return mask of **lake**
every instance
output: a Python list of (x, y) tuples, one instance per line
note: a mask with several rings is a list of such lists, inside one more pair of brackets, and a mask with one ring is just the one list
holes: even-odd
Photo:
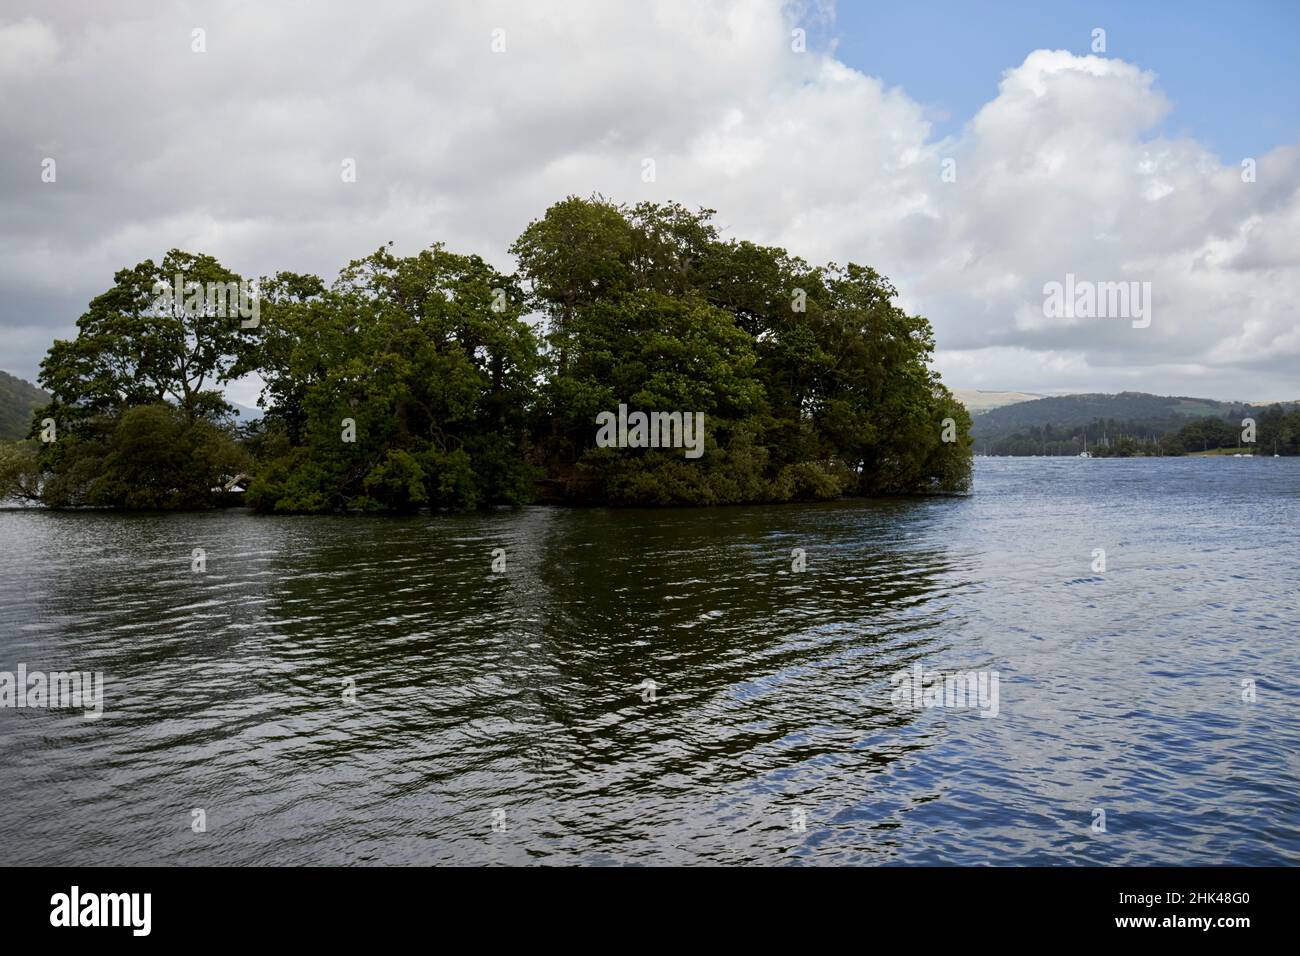
[[(68, 708), (0, 708), (0, 826), (7, 864), (486, 864), (1270, 864), (1300, 862), (1300, 458), (1192, 459), (977, 459), (973, 496), (661, 511), (533, 507), (513, 512), (397, 518), (260, 517), (240, 511), (177, 515), (0, 511), (0, 670), (102, 672), (103, 717)], [(928, 672), (997, 672), (998, 709), (899, 706), (893, 676), (920, 666)]]

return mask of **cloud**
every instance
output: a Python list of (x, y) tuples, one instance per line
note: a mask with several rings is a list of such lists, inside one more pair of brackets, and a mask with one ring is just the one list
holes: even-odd
[[(233, 2), (186, 8), (140, 3), (42, 5), (0, 27), (0, 102), (0, 336), (0, 366), (30, 377), (45, 346), (32, 329), (66, 337), (87, 300), (108, 286), (115, 270), (176, 246), (209, 252), (250, 276), (285, 268), (325, 274), (391, 240), (408, 253), (438, 240), (510, 267), (507, 246), (528, 221), (564, 195), (600, 192), (619, 200), (673, 199), (714, 209), (728, 234), (784, 246), (807, 259), (868, 262), (892, 278), (908, 307), (928, 315), (937, 330), (940, 368), (952, 384), (1032, 390), (1137, 388), (1243, 397), (1291, 393), (1300, 345), (1294, 306), (1300, 292), (1300, 151), (1291, 145), (1257, 158), (1257, 181), (1243, 183), (1239, 156), (1220, 160), (1194, 141), (1152, 134), (1172, 108), (1151, 71), (1117, 60), (1038, 49), (1005, 72), (997, 94), (956, 136), (934, 139), (924, 105), (839, 61), (823, 38), (827, 12), (820, 4), (792, 13), (777, 0), (688, 5), (666, 0), (628, 5), (588, 2), (455, 4), (391, 3), (360, 17), (352, 4), (316, 1), (272, 6)], [(1068, 274), (1092, 281), (1151, 281), (1155, 308), (1151, 327), (1135, 330), (1127, 319), (1054, 320), (1042, 315), (1043, 286)], [(790, 48), (795, 25), (809, 28), (809, 52)], [(57, 183), (39, 178), (44, 157), (57, 159)], [(355, 159), (357, 182), (341, 181), (341, 162)], [(205, 30), (206, 53), (191, 50), (197, 28)], [(655, 182), (641, 181), (645, 159), (654, 160)], [(955, 182), (942, 178), (944, 159), (955, 160)]]
[(0, 24), (0, 77), (31, 78), (46, 71), (53, 63), (60, 48), (56, 35), (48, 25), (31, 17), (8, 24)]

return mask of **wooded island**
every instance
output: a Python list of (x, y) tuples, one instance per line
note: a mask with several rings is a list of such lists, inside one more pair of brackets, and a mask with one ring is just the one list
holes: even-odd
[[(331, 285), (312, 275), (283, 272), (256, 282), (256, 313), (235, 308), (233, 295), (248, 284), (210, 256), (176, 251), (116, 273), (113, 286), (90, 303), (74, 339), (56, 341), (41, 366), (40, 383), (53, 400), (36, 412), (28, 441), (8, 447), (0, 464), (0, 490), (59, 508), (192, 509), (218, 505), (232, 475), (250, 475), (244, 501), (259, 511), (289, 513), (477, 508), (550, 499), (624, 505), (703, 505), (967, 490), (971, 476), (970, 418), (928, 364), (934, 345), (928, 320), (897, 308), (890, 283), (865, 265), (812, 266), (782, 249), (720, 238), (709, 210), (690, 211), (677, 203), (625, 205), (571, 196), (528, 225), (512, 247), (518, 273), (501, 273), (479, 256), (453, 253), (439, 244), (405, 259), (385, 247), (348, 265)], [(703, 453), (695, 458), (669, 448), (598, 447), (596, 421), (622, 404), (641, 411), (704, 415)], [(254, 372), (264, 381), (261, 420), (239, 424), (221, 386)]]

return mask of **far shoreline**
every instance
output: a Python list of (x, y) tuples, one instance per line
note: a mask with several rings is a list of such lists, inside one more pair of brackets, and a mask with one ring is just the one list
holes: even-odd
[[(390, 519), (438, 516), (466, 516), (519, 511), (529, 508), (543, 508), (576, 511), (608, 510), (619, 511), (685, 512), (721, 509), (786, 507), (804, 505), (821, 505), (860, 501), (888, 501), (950, 499), (969, 499), (978, 497), (978, 493), (972, 489), (967, 491), (901, 492), (896, 494), (864, 496), (848, 495), (831, 498), (765, 502), (729, 502), (714, 504), (678, 504), (652, 505), (573, 500), (539, 500), (519, 505), (502, 504), (476, 510), (424, 509), (409, 512), (352, 510), (329, 512), (260, 512), (251, 507), (237, 503), (197, 509), (149, 509), (135, 510), (98, 506), (56, 508), (37, 503), (24, 504), (0, 501), (0, 512), (38, 512), (56, 514), (97, 514), (153, 516), (240, 512), (253, 516), (271, 518), (330, 517), (372, 517)], [(1300, 456), (1237, 453), (1225, 450), (1212, 450), (1173, 456), (1104, 456), (1082, 459), (1088, 461), (1174, 461), (1206, 458), (1289, 460)], [(1079, 455), (974, 455), (974, 460), (1023, 461), (1072, 461), (1081, 459)]]

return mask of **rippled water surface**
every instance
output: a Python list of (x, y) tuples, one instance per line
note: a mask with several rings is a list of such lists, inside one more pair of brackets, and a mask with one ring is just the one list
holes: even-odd
[[(0, 826), (7, 863), (117, 864), (426, 863), (1297, 863), (1300, 852), (1300, 459), (979, 460), (973, 497), (675, 511), (552, 509), (403, 519), (258, 517), (241, 512), (136, 516), (0, 511), (0, 669), (103, 671), (106, 715), (96, 722), (68, 709), (0, 709)], [(928, 670), (997, 670), (1000, 711), (895, 708), (890, 676), (919, 662)], [(191, 572), (192, 549), (206, 550), (206, 572)], [(806, 550), (807, 571), (791, 572), (793, 548)], [(206, 810), (207, 832), (192, 832), (193, 809)], [(495, 548), (506, 550), (506, 573), (491, 572)], [(1093, 833), (1094, 809), (1106, 810), (1106, 833)], [(1106, 571), (1092, 570), (1096, 548), (1106, 549)], [(1255, 680), (1257, 700), (1243, 701), (1244, 679)]]

